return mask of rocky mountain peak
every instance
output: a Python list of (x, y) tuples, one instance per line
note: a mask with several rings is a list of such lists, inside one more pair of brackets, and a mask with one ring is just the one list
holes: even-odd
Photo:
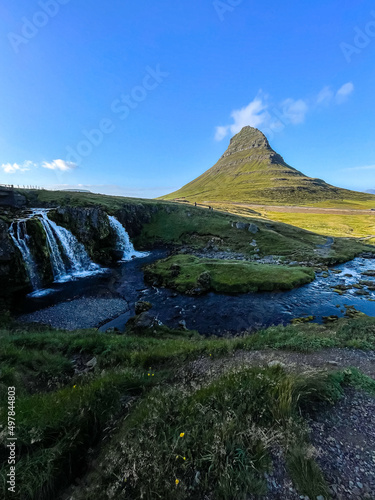
[(227, 150), (222, 157), (225, 157), (242, 151), (255, 149), (266, 150), (273, 152), (265, 135), (261, 131), (256, 128), (250, 126), (246, 126), (231, 139), (229, 146)]

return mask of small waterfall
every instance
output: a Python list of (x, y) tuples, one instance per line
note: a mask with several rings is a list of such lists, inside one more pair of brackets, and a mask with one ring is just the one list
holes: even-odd
[[(83, 244), (80, 243), (71, 232), (64, 228), (59, 226), (48, 218), (48, 210), (42, 209), (37, 209), (32, 212), (29, 218), (34, 217), (38, 218), (42, 225), (45, 231), (51, 266), (55, 282), (66, 282), (78, 277), (85, 277), (105, 271), (100, 266), (92, 262), (85, 249)], [(34, 291), (31, 295), (35, 297), (41, 296), (52, 291), (49, 289), (42, 289), (42, 281), (38, 273), (38, 269), (30, 249), (30, 237), (27, 233), (26, 218), (12, 223), (9, 229), (9, 233), (15, 245), (20, 251), (24, 260), (31, 283)]]
[(30, 237), (27, 233), (26, 220), (21, 220), (12, 223), (9, 230), (9, 233), (15, 245), (21, 253), (26, 266), (26, 268), (33, 290), (36, 291), (40, 289), (41, 285), (40, 278), (39, 278), (37, 266), (29, 248), (29, 241)]
[(133, 258), (144, 258), (149, 254), (144, 252), (139, 252), (135, 250), (133, 245), (127, 232), (120, 222), (116, 218), (112, 216), (108, 216), (110, 224), (113, 229), (116, 233), (117, 237), (117, 250), (123, 252), (123, 257), (122, 255), (121, 261), (129, 261)]
[(92, 262), (87, 253), (83, 244), (80, 243), (71, 232), (52, 221), (48, 218), (48, 211), (44, 210), (34, 211), (34, 216), (38, 217), (45, 231), (50, 254), (51, 265), (54, 276), (56, 282), (61, 282), (68, 281), (75, 277), (82, 277), (97, 273), (101, 270), (100, 266)]

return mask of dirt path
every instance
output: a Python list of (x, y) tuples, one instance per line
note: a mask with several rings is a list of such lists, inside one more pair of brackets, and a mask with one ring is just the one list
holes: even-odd
[(202, 377), (208, 376), (219, 375), (232, 368), (238, 366), (267, 366), (278, 363), (282, 364), (286, 369), (294, 371), (301, 371), (312, 368), (316, 369), (335, 370), (342, 368), (356, 367), (370, 377), (375, 379), (375, 352), (371, 351), (363, 351), (352, 349), (345, 349), (333, 348), (311, 353), (304, 353), (274, 350), (244, 351), (237, 351), (230, 357), (215, 359), (208, 357), (201, 358), (190, 363), (186, 367), (182, 369), (185, 375), (189, 375), (193, 379), (202, 380)]

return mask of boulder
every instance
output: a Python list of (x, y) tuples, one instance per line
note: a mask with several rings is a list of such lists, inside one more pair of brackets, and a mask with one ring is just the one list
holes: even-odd
[(256, 234), (259, 230), (258, 226), (253, 223), (251, 223), (248, 228), (248, 231), (252, 233), (252, 234)]
[(135, 303), (135, 314), (138, 315), (143, 314), (141, 313), (146, 312), (152, 308), (152, 304), (150, 302), (144, 301), (139, 301)]

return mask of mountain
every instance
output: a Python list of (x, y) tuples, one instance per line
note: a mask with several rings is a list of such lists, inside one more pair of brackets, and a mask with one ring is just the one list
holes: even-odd
[(357, 208), (375, 207), (375, 196), (370, 194), (347, 190), (330, 185), (320, 179), (311, 178), (287, 164), (281, 156), (272, 149), (265, 135), (259, 129), (247, 126), (231, 139), (229, 147), (216, 164), (197, 178), (171, 194), (161, 197), (165, 199), (185, 199), (191, 202), (231, 202), (265, 204), (291, 205), (350, 206)]

